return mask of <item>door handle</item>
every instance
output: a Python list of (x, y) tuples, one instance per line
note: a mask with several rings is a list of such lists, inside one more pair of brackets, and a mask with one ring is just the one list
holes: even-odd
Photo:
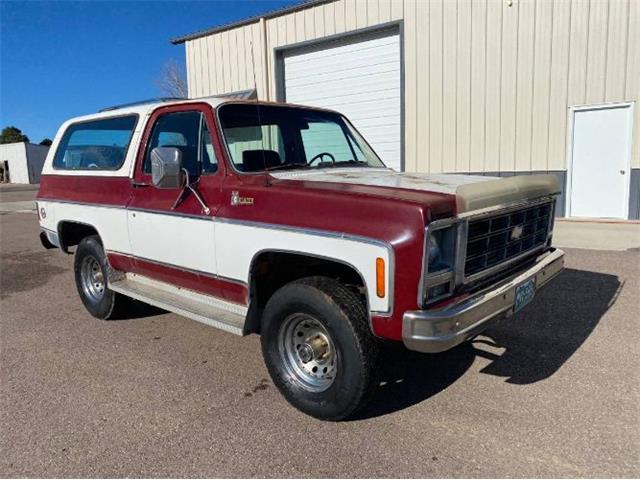
[(623, 175), (627, 172), (624, 170), (620, 170), (620, 174)]

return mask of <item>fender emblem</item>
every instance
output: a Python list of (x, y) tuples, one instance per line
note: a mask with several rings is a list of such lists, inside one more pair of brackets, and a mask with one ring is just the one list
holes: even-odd
[(518, 225), (511, 230), (510, 236), (510, 240), (516, 240), (522, 237), (523, 231), (523, 227), (522, 225)]
[(253, 205), (254, 203), (254, 198), (252, 197), (242, 197), (240, 196), (238, 191), (232, 191), (231, 195), (231, 199), (230, 202), (231, 206), (248, 205)]

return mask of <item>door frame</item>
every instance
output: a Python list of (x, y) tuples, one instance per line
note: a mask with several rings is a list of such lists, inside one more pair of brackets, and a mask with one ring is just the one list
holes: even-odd
[(629, 114), (631, 118), (631, 124), (629, 127), (628, 138), (629, 142), (627, 155), (626, 172), (628, 172), (628, 180), (625, 184), (625, 194), (624, 217), (628, 219), (629, 215), (629, 202), (631, 178), (631, 166), (633, 143), (634, 115), (635, 101), (627, 102), (614, 102), (598, 104), (582, 105), (577, 105), (568, 107), (567, 152), (567, 174), (566, 189), (565, 193), (566, 199), (565, 213), (567, 218), (572, 217), (572, 208), (573, 156), (574, 134), (574, 125), (575, 113), (584, 111), (599, 110), (619, 108), (630, 108)]

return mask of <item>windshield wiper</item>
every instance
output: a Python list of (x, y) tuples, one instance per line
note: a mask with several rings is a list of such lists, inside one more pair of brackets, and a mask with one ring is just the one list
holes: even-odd
[(285, 163), (283, 164), (265, 168), (266, 171), (282, 170), (286, 169), (305, 168), (312, 168), (306, 163)]
[(337, 168), (347, 166), (369, 167), (369, 163), (365, 161), (350, 159), (352, 160), (342, 160), (334, 163), (328, 162), (321, 164), (313, 168)]

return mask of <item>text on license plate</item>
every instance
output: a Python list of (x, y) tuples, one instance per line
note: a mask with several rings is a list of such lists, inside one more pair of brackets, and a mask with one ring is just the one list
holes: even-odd
[(520, 310), (534, 298), (535, 292), (535, 277), (528, 280), (522, 284), (516, 287), (514, 307), (514, 313)]

